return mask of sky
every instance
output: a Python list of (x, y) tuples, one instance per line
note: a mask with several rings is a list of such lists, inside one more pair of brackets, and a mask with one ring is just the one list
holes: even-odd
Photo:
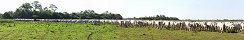
[(0, 0), (0, 13), (3, 13), (7, 11), (13, 11), (17, 9), (21, 4), (26, 3), (31, 3), (34, 1), (38, 1), (45, 7), (49, 6), (49, 4), (53, 4), (57, 6), (58, 8), (57, 12), (67, 12), (71, 13), (74, 12), (78, 12), (86, 10), (93, 10), (98, 13), (103, 13), (101, 12), (107, 11), (115, 13), (120, 14), (125, 18), (140, 17), (150, 16), (159, 15), (165, 15), (171, 17), (176, 17), (180, 19), (244, 19), (244, 0)]

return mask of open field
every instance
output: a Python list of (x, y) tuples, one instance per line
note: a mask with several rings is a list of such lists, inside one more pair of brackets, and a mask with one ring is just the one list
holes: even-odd
[(243, 40), (244, 38), (244, 34), (238, 33), (228, 33), (210, 32), (203, 31), (199, 32), (195, 32), (182, 30), (174, 30), (158, 29), (151, 27), (133, 27), (125, 28), (115, 24), (104, 24), (94, 25), (90, 23), (82, 23), (84, 24), (78, 23), (74, 23), (56, 22), (13, 22), (5, 23), (7, 22), (4, 22), (0, 23), (0, 39), (3, 40), (31, 40), (35, 39), (42, 40), (69, 40), (67, 39), (76, 40), (87, 40), (89, 35), (90, 35), (91, 39), (94, 40)]

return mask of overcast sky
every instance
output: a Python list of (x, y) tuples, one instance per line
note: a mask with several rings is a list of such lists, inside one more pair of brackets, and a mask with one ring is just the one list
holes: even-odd
[[(126, 18), (129, 17), (138, 17), (151, 16), (155, 15), (160, 14), (173, 17), (177, 17), (181, 19), (244, 19), (244, 0), (37, 0), (38, 1), (44, 6), (48, 6), (49, 4), (53, 4), (57, 6), (58, 8), (58, 10), (56, 11), (63, 12), (70, 12), (68, 13), (74, 12), (78, 12), (89, 9), (94, 10), (98, 13), (101, 13), (105, 11), (109, 11), (115, 13), (121, 14), (122, 16)], [(26, 3), (31, 3), (36, 0), (1, 0), (0, 1), (0, 13), (3, 13), (7, 11), (13, 11), (21, 5), (21, 4)]]

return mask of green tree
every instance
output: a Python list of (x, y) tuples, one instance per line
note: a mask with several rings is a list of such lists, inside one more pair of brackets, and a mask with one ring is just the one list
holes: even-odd
[(63, 15), (65, 15), (63, 13), (59, 12), (54, 12), (52, 16), (52, 19), (64, 19)]
[(22, 4), (19, 8), (20, 9), (26, 9), (31, 10), (33, 8), (30, 3), (26, 3)]
[(115, 19), (123, 19), (123, 17), (119, 14), (115, 14)]
[(107, 11), (106, 11), (102, 13), (101, 16), (102, 19), (109, 19), (113, 16), (110, 15), (111, 13)]
[(31, 9), (33, 8), (30, 3), (26, 3), (22, 4), (19, 8), (18, 7), (14, 13), (13, 15), (12, 13), (13, 17), (14, 18), (31, 18), (32, 17), (32, 13)]
[(1, 16), (5, 19), (11, 19), (14, 18), (10, 15), (14, 13), (11, 11), (8, 12), (6, 12)]
[(49, 9), (53, 12), (55, 12), (58, 8), (59, 7), (55, 7), (57, 6), (53, 4), (50, 4)]
[(76, 19), (80, 18), (78, 13), (74, 12), (72, 14), (71, 12), (72, 19)]
[(13, 17), (16, 18), (27, 18), (27, 19), (32, 17), (32, 11), (31, 11), (27, 9), (18, 9), (14, 12)]
[(85, 19), (91, 19), (95, 17), (94, 13), (95, 14), (96, 14), (94, 10), (85, 10), (83, 13), (85, 16), (86, 14)]
[(66, 19), (72, 18), (71, 17), (71, 15), (67, 12), (63, 12), (64, 14), (63, 18)]
[(42, 6), (39, 1), (34, 1), (32, 4), (33, 10), (40, 11), (42, 10)]

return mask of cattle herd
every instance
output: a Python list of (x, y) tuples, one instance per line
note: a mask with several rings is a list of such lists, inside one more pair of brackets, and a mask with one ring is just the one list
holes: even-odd
[(242, 32), (243, 29), (244, 31), (244, 21), (190, 21), (192, 20), (184, 21), (178, 20), (178, 21), (162, 20), (116, 20), (100, 19), (15, 19), (13, 20), (20, 21), (33, 21), (48, 22), (73, 22), (84, 23), (88, 22), (96, 24), (109, 23), (115, 24), (119, 24), (123, 27), (136, 27), (134, 26), (139, 27), (156, 27), (158, 29), (166, 29), (181, 30), (196, 31), (206, 31), (219, 32), (223, 33), (224, 32)]

